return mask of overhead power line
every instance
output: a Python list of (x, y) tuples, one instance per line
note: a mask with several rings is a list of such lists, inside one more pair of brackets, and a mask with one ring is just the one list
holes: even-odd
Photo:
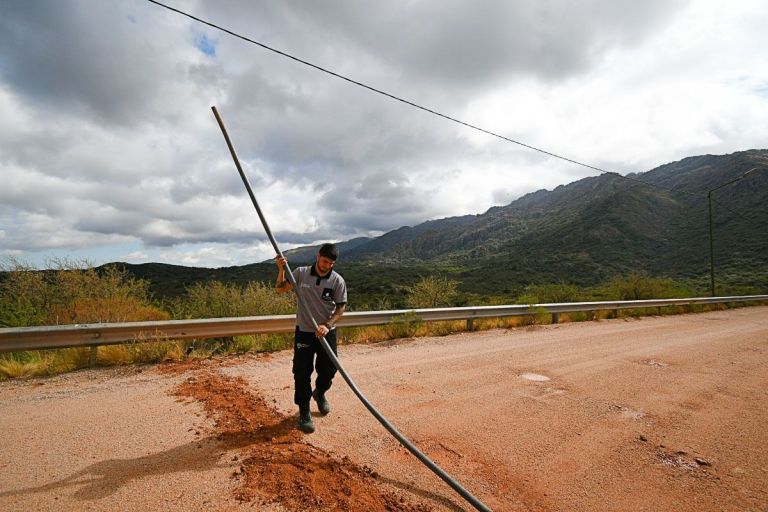
[(608, 173), (612, 172), (545, 150), (505, 136), (450, 116), (361, 82), (335, 72), (247, 37), (183, 11), (154, 0), (146, 0), (149, 2), (189, 18), (265, 49), (313, 68), (317, 70), (400, 102), (445, 119), (526, 148), (564, 161), (595, 170), (601, 173)]
[(720, 207), (724, 209), (746, 221), (752, 225), (763, 229), (766, 228), (766, 225), (756, 220), (758, 219), (752, 218), (755, 216), (748, 216), (745, 214), (733, 209), (712, 197), (712, 202), (716, 204)]
[(670, 188), (647, 182), (637, 178), (623, 175), (615, 171), (610, 171), (573, 159), (558, 154), (505, 136), (453, 117), (369, 85), (310, 62), (235, 32), (176, 8), (170, 6), (156, 0), (146, 0), (151, 3), (181, 15), (262, 48), (310, 67), (327, 74), (389, 98), (447, 120), (500, 139), (560, 160), (597, 171), (603, 174), (612, 174), (624, 179), (672, 193), (679, 193), (699, 197), (702, 195), (683, 190)]

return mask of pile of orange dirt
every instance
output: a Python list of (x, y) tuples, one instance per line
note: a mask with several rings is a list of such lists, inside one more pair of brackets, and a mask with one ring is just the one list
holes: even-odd
[(253, 354), (223, 357), (197, 358), (194, 357), (178, 361), (173, 360), (165, 361), (158, 365), (157, 369), (161, 374), (170, 375), (179, 375), (187, 372), (200, 370), (234, 366), (241, 364), (253, 359), (268, 360), (272, 357), (269, 353), (259, 353)]
[(412, 504), (402, 497), (380, 489), (376, 482), (377, 474), (355, 464), (346, 457), (339, 458), (304, 442), (304, 436), (295, 427), (296, 417), (285, 417), (273, 408), (241, 378), (227, 377), (207, 367), (190, 377), (175, 390), (176, 396), (198, 400), (214, 425), (214, 433), (226, 446), (243, 448), (241, 467), (231, 475), (240, 482), (235, 492), (235, 498), (244, 501), (259, 500), (266, 503), (277, 503), (290, 510), (305, 511), (316, 510), (384, 512), (388, 511), (425, 512), (433, 509), (421, 504)]

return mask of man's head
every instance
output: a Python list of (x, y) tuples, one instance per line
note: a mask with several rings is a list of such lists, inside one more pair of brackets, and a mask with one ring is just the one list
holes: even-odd
[(338, 249), (336, 245), (332, 243), (325, 243), (319, 248), (318, 254), (327, 258), (335, 262), (338, 258), (339, 253)]
[(317, 252), (316, 264), (317, 270), (319, 274), (324, 275), (331, 271), (335, 262), (338, 257), (339, 253), (337, 246), (331, 243), (324, 243)]

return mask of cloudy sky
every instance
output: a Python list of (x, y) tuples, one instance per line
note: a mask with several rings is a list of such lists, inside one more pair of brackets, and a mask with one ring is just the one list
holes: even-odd
[[(551, 188), (597, 173), (450, 122), (323, 73), (142, 0), (4, 0), (0, 22), (0, 254), (42, 268), (50, 258), (85, 259), (97, 265), (110, 261), (155, 262), (211, 267), (245, 264), (270, 258), (273, 253), (232, 162), (210, 108), (218, 106), (262, 208), (283, 249), (315, 242), (374, 235), (434, 218), (480, 213), (540, 188)], [(505, 136), (612, 172), (640, 172), (688, 156), (768, 147), (768, 10), (762, 0), (580, 0), (473, 0), (342, 1), (165, 0), (171, 5), (255, 40), (371, 86)]]

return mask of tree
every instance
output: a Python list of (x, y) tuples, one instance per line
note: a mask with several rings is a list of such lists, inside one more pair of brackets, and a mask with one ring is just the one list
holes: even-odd
[(407, 293), (406, 302), (409, 307), (416, 308), (432, 308), (452, 306), (454, 301), (458, 294), (457, 287), (459, 282), (443, 277), (427, 276), (414, 285), (407, 288)]

